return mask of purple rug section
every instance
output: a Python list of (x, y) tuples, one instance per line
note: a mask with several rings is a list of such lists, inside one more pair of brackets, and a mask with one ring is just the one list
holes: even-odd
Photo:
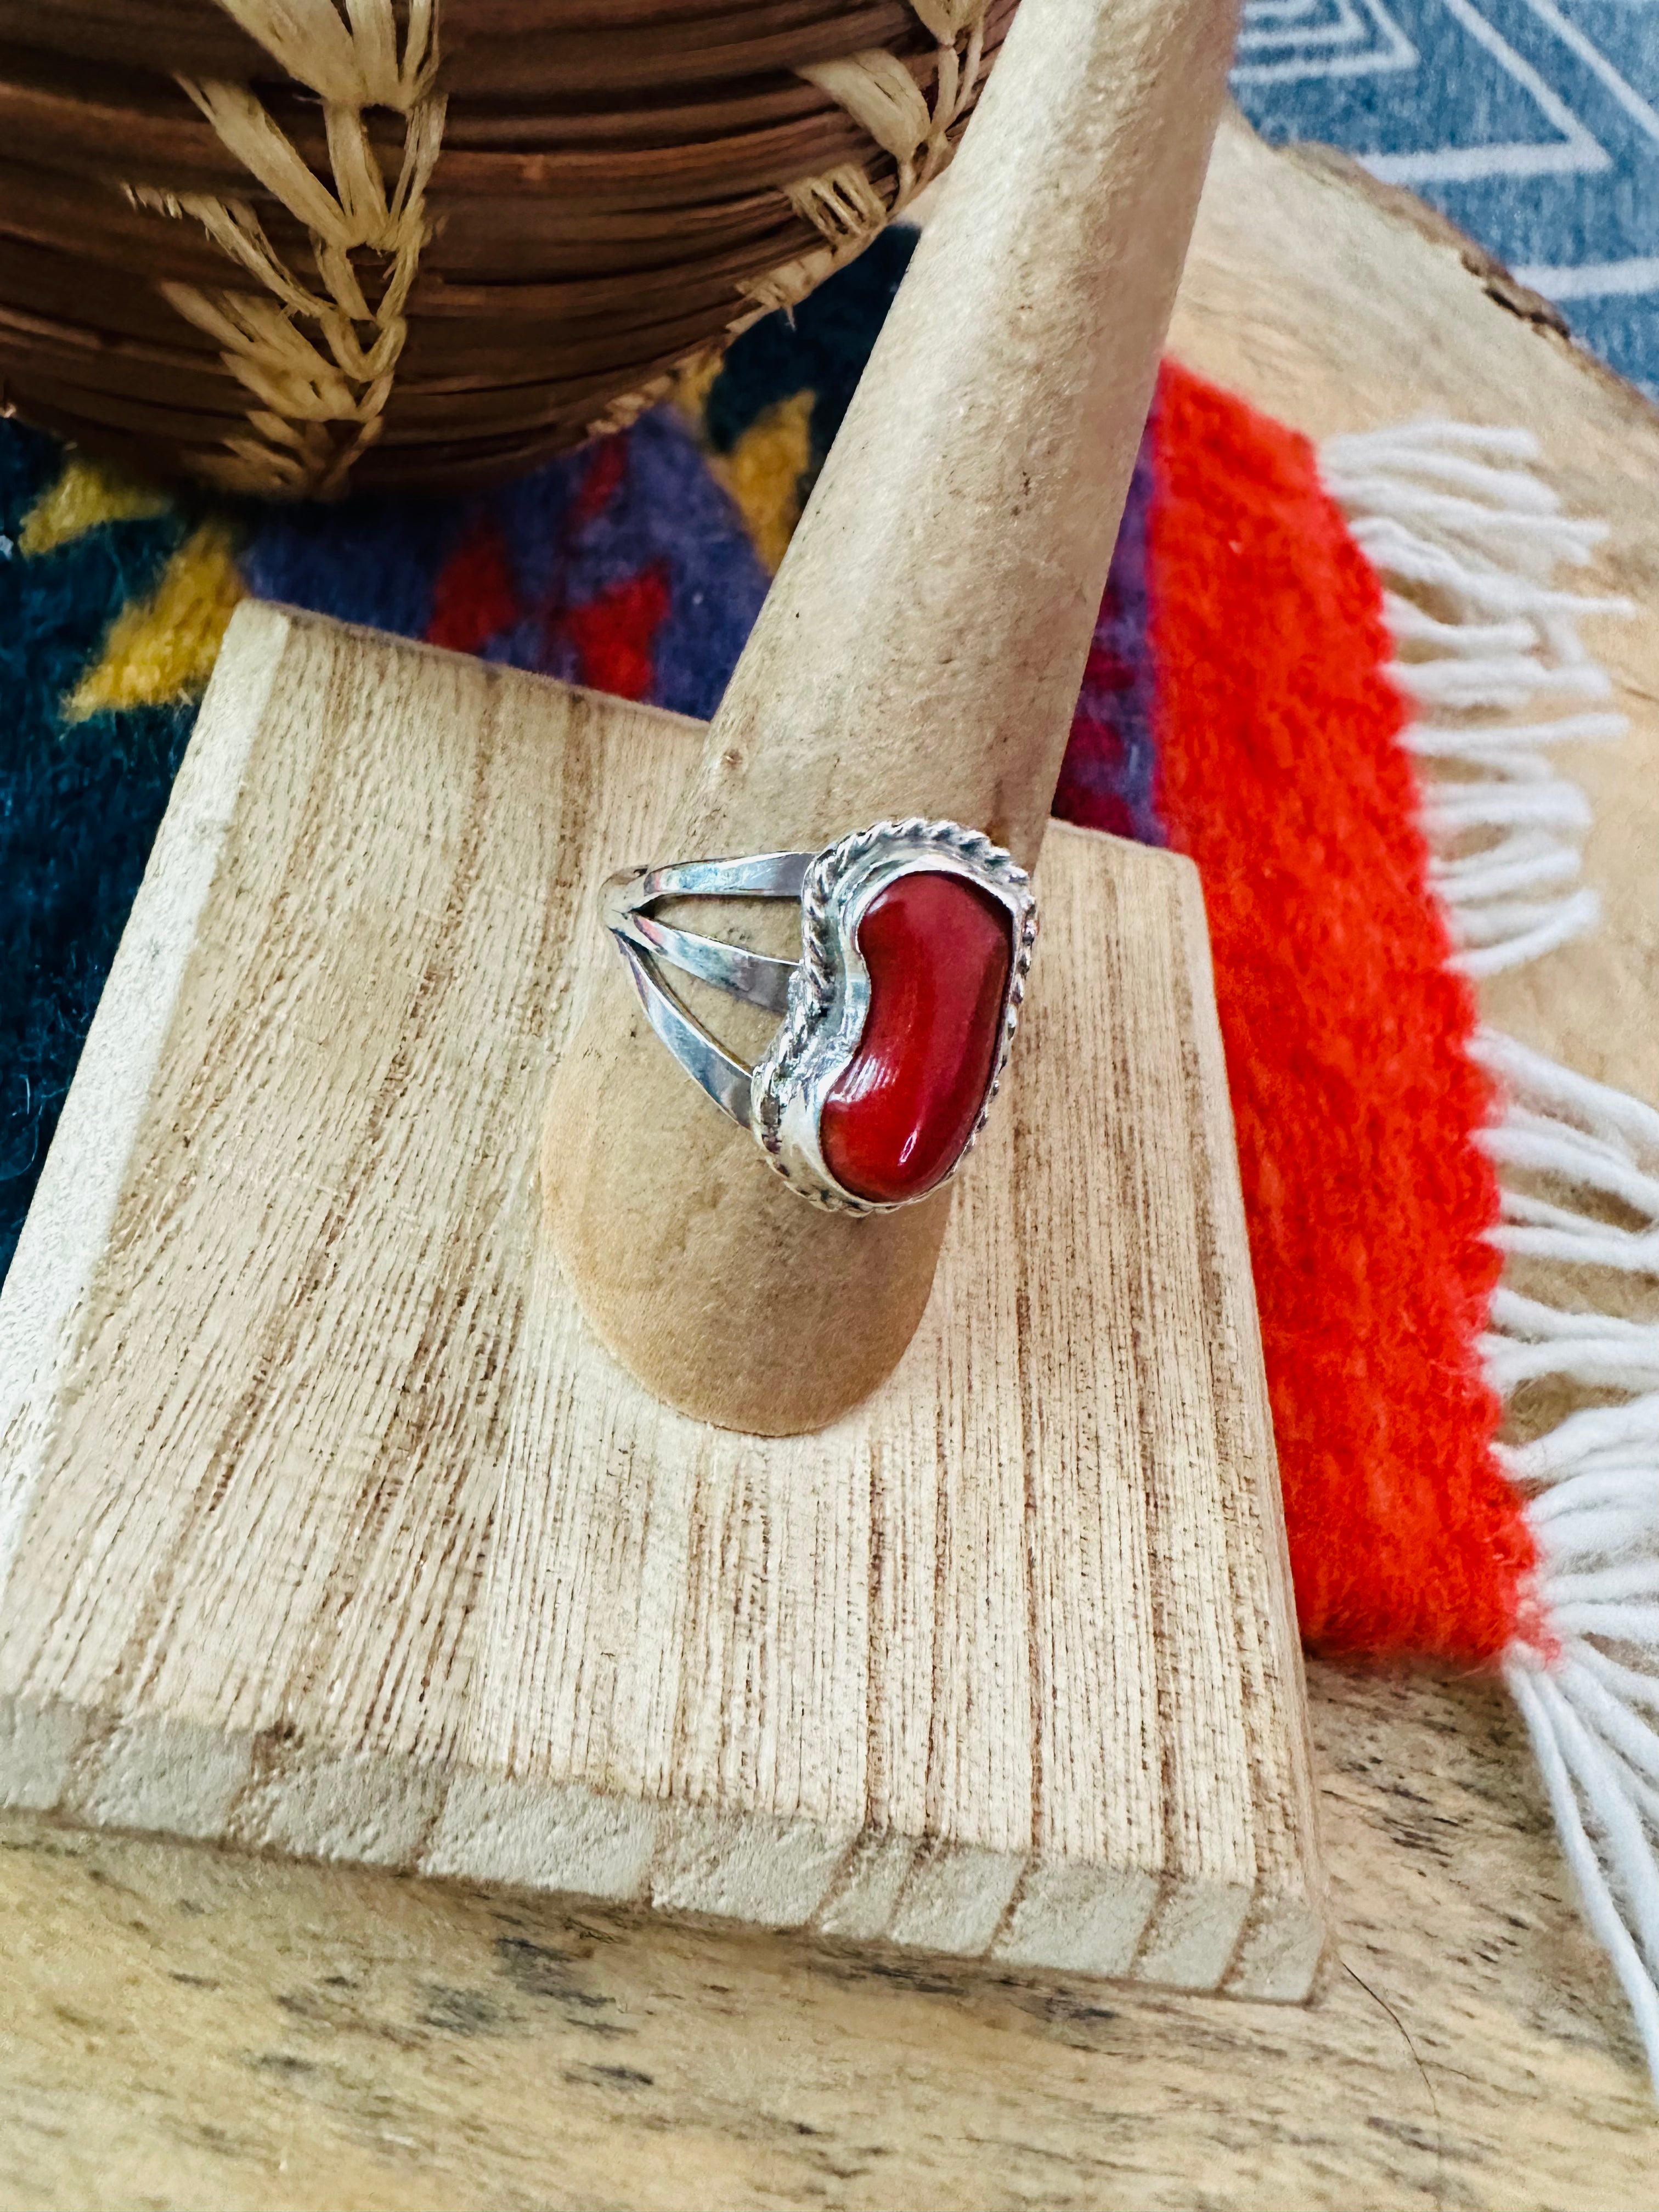
[(1156, 694), (1150, 637), (1148, 580), (1149, 530), (1156, 461), (1156, 418), (1142, 440), (1131, 481), (1054, 807), (1056, 816), (1146, 843), (1163, 845), (1167, 840), (1157, 808)]

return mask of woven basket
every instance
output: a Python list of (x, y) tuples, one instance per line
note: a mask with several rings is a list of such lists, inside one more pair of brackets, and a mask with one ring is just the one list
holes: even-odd
[(21, 416), (142, 469), (270, 498), (333, 496), (348, 486), (459, 486), (499, 475), (622, 422), (761, 313), (795, 301), (868, 241), (946, 161), (1017, 0), (0, 0), (0, 396)]

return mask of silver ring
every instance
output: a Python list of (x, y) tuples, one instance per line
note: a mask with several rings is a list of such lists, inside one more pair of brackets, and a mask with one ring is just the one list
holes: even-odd
[[(888, 1211), (929, 1194), (957, 1171), (981, 1130), (1008, 1061), (1037, 932), (1037, 906), (1027, 872), (981, 832), (949, 821), (880, 821), (815, 853), (776, 853), (626, 870), (604, 886), (603, 915), (659, 1039), (715, 1104), (752, 1134), (769, 1162), (795, 1191), (828, 1209), (859, 1214)], [(665, 924), (651, 911), (661, 902), (699, 897), (790, 899), (801, 908), (801, 957), (779, 960)], [(752, 1070), (729, 1055), (664, 981), (663, 969), (672, 968), (781, 1017), (776, 1034)]]

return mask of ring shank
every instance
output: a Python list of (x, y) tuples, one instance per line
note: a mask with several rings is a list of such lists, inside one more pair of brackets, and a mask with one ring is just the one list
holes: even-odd
[(790, 852), (684, 862), (622, 872), (609, 880), (603, 893), (603, 915), (657, 1036), (684, 1069), (720, 1109), (746, 1128), (750, 1115), (750, 1071), (726, 1051), (661, 980), (656, 969), (659, 962), (781, 1018), (787, 1011), (790, 984), (798, 964), (660, 923), (647, 909), (659, 901), (679, 897), (750, 897), (798, 902), (815, 854)]

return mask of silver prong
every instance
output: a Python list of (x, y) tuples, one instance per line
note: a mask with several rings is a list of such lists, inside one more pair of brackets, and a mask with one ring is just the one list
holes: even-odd
[(670, 896), (745, 896), (798, 899), (816, 854), (793, 852), (679, 863), (643, 871), (629, 879), (629, 902), (635, 909)]
[(657, 980), (648, 962), (618, 929), (612, 932), (654, 1032), (688, 1074), (723, 1111), (744, 1128), (749, 1125), (750, 1097), (750, 1072), (724, 1052), (716, 1042)]
[(672, 927), (635, 910), (612, 922), (613, 931), (651, 955), (734, 996), (781, 1016), (787, 1011), (789, 984), (797, 964)]

